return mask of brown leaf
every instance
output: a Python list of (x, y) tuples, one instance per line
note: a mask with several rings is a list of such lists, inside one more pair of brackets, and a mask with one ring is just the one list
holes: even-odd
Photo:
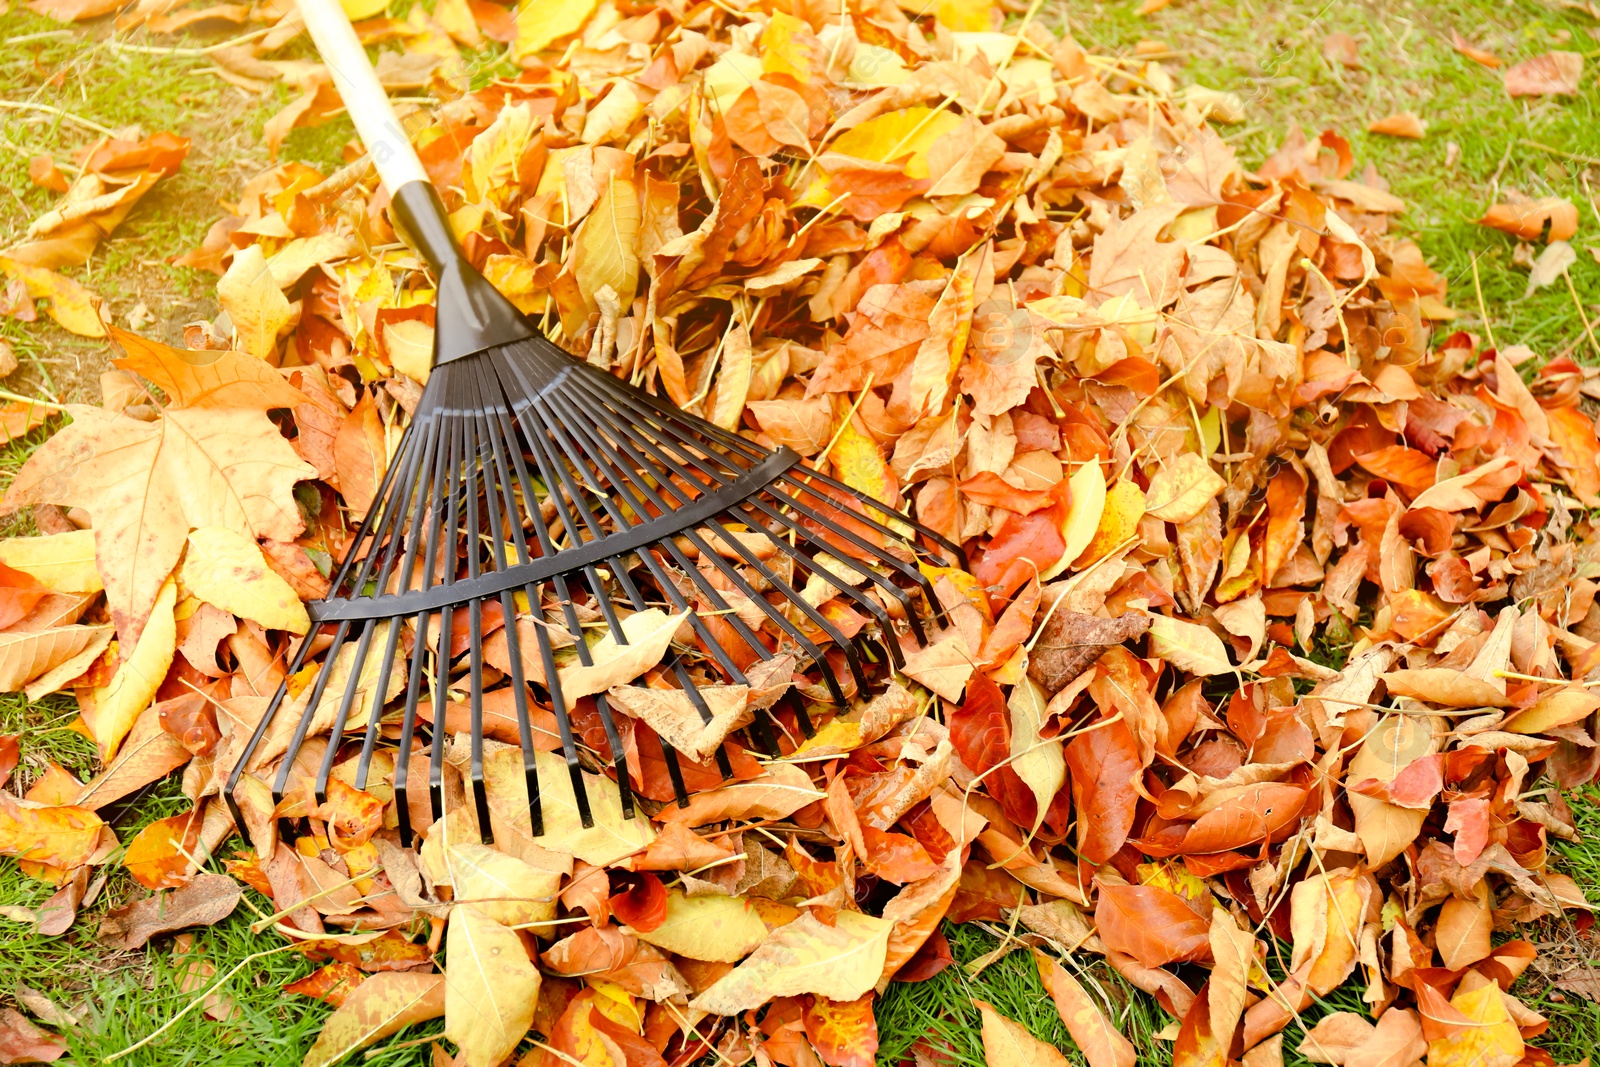
[(0, 1009), (0, 1063), (10, 1064), (54, 1062), (68, 1051), (68, 1046), (58, 1036), (40, 1030), (13, 1008)]
[(1426, 124), (1413, 113), (1408, 111), (1396, 113), (1370, 123), (1368, 127), (1369, 132), (1407, 139), (1422, 139), (1425, 135)]
[(201, 872), (179, 889), (157, 893), (108, 912), (100, 925), (98, 937), (109, 947), (120, 950), (130, 950), (141, 947), (152, 937), (188, 927), (212, 925), (231, 914), (240, 900), (243, 887), (227, 876)]
[(1061, 691), (1098, 660), (1107, 648), (1133, 640), (1150, 628), (1149, 616), (1137, 613), (1129, 613), (1110, 619), (1059, 609), (1051, 613), (1035, 637), (1029, 661), (1029, 675), (1051, 694)]

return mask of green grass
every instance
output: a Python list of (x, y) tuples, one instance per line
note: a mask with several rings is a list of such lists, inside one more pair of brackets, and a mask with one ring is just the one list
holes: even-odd
[[(980, 1014), (973, 1000), (985, 1000), (1007, 1017), (1025, 1025), (1036, 1037), (1064, 1050), (1076, 1065), (1086, 1062), (1072, 1044), (1026, 946), (1013, 943), (1012, 950), (974, 976), (967, 974), (966, 966), (998, 947), (1001, 940), (975, 924), (943, 925), (955, 963), (924, 983), (892, 983), (875, 1007), (880, 1039), (877, 1063), (897, 1064), (910, 1055), (911, 1047), (921, 1039), (962, 1067), (985, 1067), (980, 1032)], [(1170, 1046), (1152, 1037), (1168, 1020), (1152, 1000), (1133, 990), (1123, 979), (1093, 957), (1076, 956), (1064, 962), (1085, 986), (1103, 993), (1102, 1009), (1111, 1004), (1118, 1010), (1114, 1022), (1136, 1044), (1142, 1065), (1170, 1063)]]
[[(1165, 63), (1178, 79), (1240, 93), (1249, 105), (1245, 125), (1223, 128), (1247, 168), (1260, 164), (1295, 123), (1310, 137), (1330, 127), (1351, 141), (1358, 178), (1369, 164), (1412, 208), (1394, 223), (1448, 279), (1458, 326), (1485, 335), (1473, 286), (1475, 259), (1496, 341), (1529, 344), (1544, 358), (1568, 351), (1592, 363), (1571, 296), (1562, 284), (1525, 297), (1526, 270), (1511, 263), (1515, 240), (1472, 222), (1507, 191), (1566, 197), (1581, 207), (1573, 285), (1593, 320), (1600, 305), (1600, 267), (1583, 249), (1600, 243), (1600, 222), (1588, 196), (1600, 178), (1584, 160), (1600, 151), (1590, 131), (1600, 125), (1600, 22), (1555, 3), (1350, 3), (1184, 0), (1149, 16), (1136, 15), (1134, 0), (1046, 5), (1038, 19), (1070, 29), (1093, 52), (1128, 55), (1141, 39), (1158, 39), (1182, 55)], [(103, 297), (119, 321), (141, 300), (157, 318), (144, 332), (176, 344), (185, 322), (216, 315), (213, 277), (167, 264), (197, 244), (242, 183), (270, 161), (260, 143), (262, 126), (290, 97), (282, 87), (251, 97), (210, 74), (204, 58), (115, 49), (107, 21), (67, 30), (12, 3), (0, 45), (0, 99), (47, 104), (111, 129), (170, 130), (193, 142), (185, 167), (154, 189), (86, 267), (66, 271)], [(144, 893), (113, 865), (104, 891), (67, 934), (47, 940), (0, 919), (0, 996), (20, 981), (48, 991), (87, 1020), (71, 1037), (73, 1063), (94, 1064), (153, 1033), (194, 998), (177, 990), (167, 939), (133, 953), (107, 953), (94, 936), (103, 912)], [(221, 1024), (193, 1012), (123, 1063), (138, 1064), (299, 1064), (329, 1009), (280, 989), (315, 966), (294, 953), (279, 952), (250, 962), (222, 987), (238, 1014)], [(954, 1062), (974, 1067), (984, 1063), (972, 997), (981, 997), (1079, 1061), (1025, 951), (1013, 951), (974, 977), (954, 966), (927, 983), (892, 985), (879, 1005), (880, 1064), (897, 1064), (918, 1038), (934, 1034), (948, 1043)], [(9, 244), (56, 199), (27, 179), (27, 157), (44, 151), (63, 164), (98, 135), (53, 115), (0, 110), (0, 243)], [(24, 367), (5, 387), (94, 402), (106, 346), (71, 336), (42, 318), (32, 325), (0, 318), (0, 337), (13, 345)], [(74, 715), (70, 699), (54, 698), (33, 706), (0, 697), (0, 732), (24, 734), (22, 788), (53, 758), (83, 778), (95, 767), (93, 746), (66, 727)], [(1589, 65), (1578, 97), (1512, 101), (1498, 76), (1453, 52), (1451, 28), (1510, 63), (1556, 48), (1586, 53)], [(1600, 1008), (1571, 995), (1557, 1002), (1531, 970), (1517, 991), (1551, 1019), (1551, 1031), (1536, 1042), (1561, 1062), (1575, 1062), (1600, 1042)], [(1102, 989), (1144, 1064), (1169, 1063), (1172, 1045), (1155, 1037), (1171, 1020), (1102, 964), (1083, 957), (1081, 977)], [(243, 905), (234, 917), (196, 934), (196, 944), (220, 976), (281, 940), (248, 932), (258, 913)], [(146, 823), (188, 807), (174, 778), (106, 810), (124, 843)], [(342, 120), (290, 134), (280, 155), (328, 171), (337, 166), (353, 130)], [(1585, 843), (1554, 845), (1559, 861), (1585, 887), (1600, 884), (1600, 806), (1573, 802)], [(429, 1045), (405, 1043), (440, 1029), (438, 1022), (397, 1035), (362, 1063), (422, 1067), (430, 1062)], [(0, 861), (0, 904), (37, 905), (53, 891)], [(1405, 109), (1429, 122), (1427, 137), (1418, 143), (1368, 134), (1367, 123)], [(1336, 30), (1361, 40), (1364, 70), (1346, 71), (1321, 57), (1321, 39)], [(970, 962), (999, 943), (990, 933), (969, 925), (946, 928), (958, 963)], [(466, 61), (473, 87), (510, 70), (492, 47)], [(0, 480), (14, 470), (45, 432), (0, 448)], [(1351, 987), (1314, 1006), (1306, 1023), (1331, 1010), (1363, 1010)], [(212, 44), (224, 36), (129, 39), (139, 47)], [(1298, 1067), (1299, 1026), (1285, 1033), (1285, 1062)], [(1530, 936), (1559, 939), (1566, 928), (1554, 924)], [(271, 910), (265, 898), (246, 893), (256, 910)], [(26, 532), (25, 516), (0, 533)], [(310, 55), (302, 43), (283, 57)]]

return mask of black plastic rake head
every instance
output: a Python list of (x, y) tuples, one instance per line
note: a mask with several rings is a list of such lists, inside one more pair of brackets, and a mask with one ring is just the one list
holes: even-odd
[[(411, 753), (426, 746), (431, 815), (437, 820), (445, 809), (445, 719), (452, 692), (465, 694), (470, 716), (470, 789), (478, 827), (487, 837), (491, 822), (484, 770), (485, 691), (511, 690), (534, 836), (543, 833), (534, 721), (541, 709), (553, 715), (579, 818), (585, 827), (593, 822), (583, 779), (585, 756), (573, 729), (573, 700), (562, 691), (557, 652), (590, 666), (585, 621), (626, 644), (622, 616), (653, 608), (686, 616), (704, 665), (699, 677), (746, 684), (745, 665), (792, 653), (838, 705), (846, 704), (847, 688), (825, 651), (835, 649), (859, 690), (869, 686), (866, 641), (848, 635), (817, 606), (837, 596), (877, 624), (887, 658), (900, 666), (899, 629), (925, 640), (925, 618), (939, 607), (918, 562), (960, 563), (960, 550), (938, 534), (814, 469), (788, 448), (770, 451), (681, 411), (565, 353), (546, 340), (455, 252), (432, 189), (407, 186), (395, 198), (396, 213), (441, 280), (436, 365), (372, 508), (348, 548), (329, 598), (309, 606), (313, 625), (227, 782), (226, 796), (239, 826), (242, 783), (275, 760), (271, 803), (281, 802), (307, 738), (331, 734), (313, 783), (316, 800), (323, 803), (332, 769), (361, 730), (355, 786), (364, 789), (379, 742), (397, 744), (393, 780), (403, 841), (410, 842)], [(592, 698), (612, 754), (623, 814), (633, 816), (633, 799), (618, 720), (603, 691)], [(709, 724), (713, 712), (697, 688), (690, 655), (668, 648), (661, 671)], [(746, 730), (758, 748), (777, 755), (774, 719), (760, 710)], [(485, 665), (486, 640), (502, 619), (507, 671)], [(688, 800), (677, 755), (663, 738), (662, 755), (679, 804)], [(790, 690), (787, 701), (802, 732), (812, 732), (803, 704)], [(323, 664), (308, 681), (300, 671), (320, 651)], [(533, 649), (515, 618), (532, 615)], [(715, 755), (722, 778), (733, 774), (726, 753)]]
[[(271, 789), (275, 804), (289, 787), (293, 764), (308, 736), (328, 729), (332, 736), (314, 782), (320, 803), (349, 725), (365, 726), (355, 785), (363, 789), (376, 746), (399, 729), (394, 780), (403, 837), (408, 840), (409, 753), (426, 731), (432, 817), (444, 814), (443, 723), (450, 690), (465, 692), (471, 715), (471, 790), (481, 830), (490, 827), (483, 763), (485, 684), (510, 688), (519, 730), (534, 835), (542, 832), (532, 719), (537, 706), (553, 713), (581, 820), (590, 823), (580, 752), (555, 655), (563, 646), (589, 665), (582, 617), (595, 618), (624, 643), (622, 615), (655, 607), (686, 615), (701, 650), (729, 684), (748, 681), (738, 664), (778, 655), (730, 602), (741, 597), (745, 617), (757, 611), (841, 706), (847, 690), (823, 648), (837, 648), (860, 690), (870, 684), (861, 641), (846, 636), (815, 604), (837, 595), (878, 623), (889, 660), (900, 664), (899, 625), (923, 640), (926, 616), (937, 603), (917, 558), (944, 565), (960, 560), (955, 546), (832, 479), (805, 468), (792, 450), (769, 451), (674, 409), (534, 337), (444, 364), (435, 371), (385, 479), (378, 501), (357, 533), (334, 580), (334, 595), (309, 607), (315, 625), (288, 666), (294, 680), (314, 649), (325, 653), (321, 668), (290, 702), (290, 681), (279, 688), (228, 783), (229, 800), (286, 706), (298, 704), (299, 720), (283, 748)], [(535, 626), (503, 625), (509, 670), (503, 680), (485, 664), (486, 606), (513, 621), (521, 599)], [(634, 807), (617, 720), (603, 692), (593, 702), (612, 750), (624, 813)], [(662, 666), (708, 724), (713, 718), (683, 655), (670, 649)], [(759, 748), (777, 753), (772, 721), (761, 711), (749, 728)], [(687, 803), (676, 754), (663, 739), (663, 754), (679, 803)], [(399, 665), (404, 673), (398, 715), (384, 713)], [(419, 720), (418, 706), (427, 697), (436, 729)], [(803, 704), (791, 701), (802, 731), (810, 732)], [(523, 669), (529, 658), (543, 666), (536, 679)], [(520, 647), (530, 628), (537, 648)]]

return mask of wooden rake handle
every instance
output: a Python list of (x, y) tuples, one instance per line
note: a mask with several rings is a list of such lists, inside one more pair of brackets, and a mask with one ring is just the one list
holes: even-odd
[(409, 182), (427, 182), (427, 175), (388, 99), (339, 0), (298, 0), (298, 6), (309, 34), (333, 78), (338, 91), (381, 178), (392, 197)]

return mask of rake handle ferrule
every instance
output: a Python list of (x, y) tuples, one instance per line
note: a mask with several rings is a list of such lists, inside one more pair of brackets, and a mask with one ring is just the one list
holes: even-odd
[(391, 198), (391, 214), (402, 237), (425, 259), (436, 279), (438, 290), (434, 366), (493, 348), (539, 336), (537, 329), (473, 267), (455, 240), (446, 211), (394, 111), (339, 0), (297, 0), (301, 14)]

